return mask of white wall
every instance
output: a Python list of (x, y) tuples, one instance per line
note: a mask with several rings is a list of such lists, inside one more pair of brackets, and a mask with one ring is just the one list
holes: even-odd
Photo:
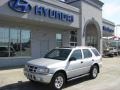
[[(39, 58), (43, 56), (41, 56), (42, 52), (41, 50), (43, 50), (43, 48), (47, 48), (45, 50), (46, 52), (45, 53), (52, 49), (56, 47), (56, 33), (62, 33), (62, 30), (55, 29), (53, 28), (38, 27), (36, 28), (37, 27), (33, 28), (32, 33), (32, 43), (31, 41), (32, 45), (32, 57), (35, 58)], [(44, 43), (44, 47), (43, 45)]]

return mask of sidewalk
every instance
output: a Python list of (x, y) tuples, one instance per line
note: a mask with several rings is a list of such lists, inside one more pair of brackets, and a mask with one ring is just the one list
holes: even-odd
[[(8, 85), (8, 84), (22, 82), (27, 81), (27, 80), (24, 75), (23, 72), (23, 68), (18, 68), (20, 69), (14, 69), (4, 70), (0, 70), (0, 87), (5, 86), (3, 85)], [(18, 80), (20, 81), (17, 81)]]

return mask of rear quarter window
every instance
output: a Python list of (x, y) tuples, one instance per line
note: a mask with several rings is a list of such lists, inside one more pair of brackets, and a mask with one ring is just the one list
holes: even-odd
[(91, 49), (95, 56), (100, 56), (99, 52), (95, 49)]

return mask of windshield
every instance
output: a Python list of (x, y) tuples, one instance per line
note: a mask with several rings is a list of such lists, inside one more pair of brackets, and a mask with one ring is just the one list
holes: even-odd
[(47, 58), (59, 60), (66, 60), (71, 51), (71, 49), (54, 49), (51, 51), (47, 54), (46, 54), (44, 58)]

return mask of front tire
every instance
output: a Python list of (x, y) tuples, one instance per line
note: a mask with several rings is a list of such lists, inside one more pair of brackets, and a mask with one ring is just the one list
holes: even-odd
[(94, 67), (93, 65), (90, 71), (90, 77), (91, 79), (95, 79), (98, 75), (98, 66), (94, 65)]
[(61, 90), (63, 87), (65, 83), (65, 78), (64, 74), (60, 73), (58, 73), (54, 75), (50, 85), (51, 85), (52, 89), (57, 90)]
[(32, 83), (36, 83), (38, 82), (30, 79), (28, 80)]

